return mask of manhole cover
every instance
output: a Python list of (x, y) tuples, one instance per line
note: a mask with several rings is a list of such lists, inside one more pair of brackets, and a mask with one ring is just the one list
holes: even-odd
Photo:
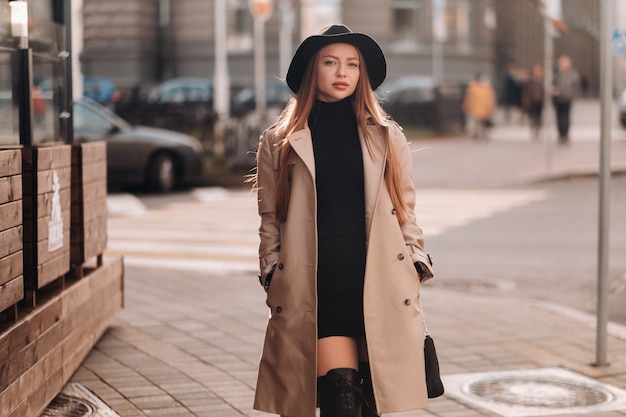
[(68, 383), (56, 397), (52, 401), (44, 411), (40, 417), (121, 417), (115, 411), (110, 408), (97, 396), (83, 385), (78, 383)]
[(66, 396), (67, 395), (59, 394), (48, 406), (41, 417), (88, 417), (93, 415), (94, 410), (91, 405), (79, 399)]
[(626, 392), (615, 387), (561, 368), (543, 368), (541, 369), (449, 375), (444, 375), (443, 379), (446, 387), (446, 394), (472, 406), (485, 409), (501, 416), (510, 417), (544, 416), (559, 414), (583, 414), (606, 411), (626, 410)]
[(554, 408), (584, 407), (606, 403), (612, 400), (613, 396), (609, 393), (600, 391), (592, 387), (551, 377), (534, 379), (525, 377), (511, 377), (488, 379), (472, 383), (467, 387), (468, 391), (476, 396), (496, 402), (514, 405)]

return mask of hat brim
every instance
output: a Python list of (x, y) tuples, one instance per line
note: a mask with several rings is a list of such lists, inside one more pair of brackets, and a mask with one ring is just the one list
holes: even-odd
[(287, 84), (292, 91), (297, 94), (300, 87), (305, 70), (310, 60), (317, 51), (325, 46), (335, 43), (344, 43), (349, 44), (359, 49), (364, 58), (371, 86), (374, 90), (383, 82), (386, 76), (386, 61), (383, 52), (377, 43), (370, 37), (361, 33), (349, 32), (332, 35), (313, 35), (305, 39), (298, 48), (293, 57), (286, 76), (286, 80)]

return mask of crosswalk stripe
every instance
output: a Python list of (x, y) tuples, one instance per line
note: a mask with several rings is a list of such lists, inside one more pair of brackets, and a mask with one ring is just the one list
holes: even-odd
[[(246, 191), (231, 191), (220, 189), (199, 189), (192, 192), (194, 200), (150, 209), (139, 207), (137, 202), (126, 196), (122, 197), (131, 203), (133, 210), (125, 210), (122, 203), (111, 195), (109, 206), (118, 209), (109, 215), (107, 253), (123, 255), (126, 265), (143, 266), (180, 270), (202, 270), (214, 273), (239, 271), (256, 272), (258, 265), (257, 259), (259, 218), (257, 214), (256, 196)], [(476, 220), (492, 216), (497, 213), (547, 198), (547, 191), (530, 189), (494, 190), (465, 190), (427, 189), (418, 190), (415, 209), (417, 219), (426, 237), (438, 235)]]

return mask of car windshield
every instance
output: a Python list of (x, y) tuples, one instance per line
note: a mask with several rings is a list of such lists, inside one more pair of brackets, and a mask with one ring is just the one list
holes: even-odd
[(131, 125), (105, 107), (98, 104), (88, 99), (83, 99), (74, 102), (74, 129), (81, 132), (100, 133), (100, 134), (110, 132), (112, 128), (117, 127), (122, 128), (127, 128)]
[(212, 84), (210, 79), (199, 78), (195, 77), (183, 77), (171, 79), (166, 81), (154, 90), (148, 94), (148, 102), (174, 103), (210, 101), (212, 97)]
[(431, 90), (435, 87), (435, 83), (431, 77), (423, 76), (407, 76), (385, 81), (376, 91), (377, 95), (382, 98), (387, 98), (396, 92), (409, 89), (416, 89)]

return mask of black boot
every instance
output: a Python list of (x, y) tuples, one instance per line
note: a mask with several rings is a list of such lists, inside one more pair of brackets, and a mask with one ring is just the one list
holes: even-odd
[(365, 403), (364, 403), (362, 408), (361, 417), (380, 417), (377, 413), (376, 404), (373, 389), (371, 378), (371, 370), (370, 372), (369, 362), (359, 362), (359, 373), (362, 379), (363, 387), (363, 395)]
[(330, 370), (325, 376), (318, 377), (318, 388), (320, 411), (320, 417), (361, 417), (361, 412), (363, 397), (361, 381), (357, 371), (350, 368), (338, 368)]

